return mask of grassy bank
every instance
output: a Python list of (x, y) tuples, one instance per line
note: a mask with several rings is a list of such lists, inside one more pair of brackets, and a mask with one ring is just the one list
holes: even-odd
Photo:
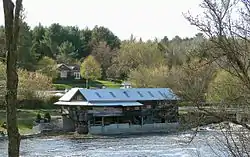
[[(58, 90), (60, 90), (69, 89), (74, 87), (85, 88), (86, 86), (86, 82), (84, 80), (80, 80), (76, 82), (70, 81), (58, 81), (53, 84), (53, 87)], [(120, 87), (120, 83), (119, 82), (109, 81), (99, 80), (95, 80), (97, 81), (89, 81), (88, 86), (91, 88), (100, 88), (104, 86), (107, 88), (118, 88)]]
[[(18, 127), (21, 134), (26, 134), (31, 133), (34, 120), (36, 119), (36, 116), (39, 112), (43, 118), (44, 114), (48, 112), (52, 116), (60, 116), (60, 114), (58, 110), (18, 110), (17, 116), (18, 118)], [(6, 114), (5, 110), (0, 110), (0, 124), (2, 124), (5, 120), (6, 122)], [(0, 131), (4, 131), (4, 129), (0, 127)]]

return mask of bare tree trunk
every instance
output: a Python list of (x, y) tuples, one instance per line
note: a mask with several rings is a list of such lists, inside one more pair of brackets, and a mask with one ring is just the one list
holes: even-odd
[[(16, 65), (17, 59), (17, 44), (19, 33), (19, 23), (20, 13), (22, 6), (22, 0), (16, 0), (16, 9), (14, 5), (14, 3), (10, 0), (3, 0), (4, 13), (5, 21), (5, 33), (6, 39), (7, 61), (7, 67), (6, 71), (7, 75), (7, 82), (6, 105), (7, 123), (8, 141), (9, 139), (8, 148), (8, 155), (11, 157), (18, 157), (19, 155), (20, 139), (20, 135), (18, 130), (17, 121), (17, 111), (16, 107), (17, 103), (17, 96), (18, 78)], [(15, 15), (14, 14), (14, 7), (15, 9)]]

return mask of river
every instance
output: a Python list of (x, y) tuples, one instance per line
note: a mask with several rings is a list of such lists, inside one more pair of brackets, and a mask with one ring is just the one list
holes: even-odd
[[(21, 151), (20, 155), (23, 157), (196, 157), (194, 156), (211, 157), (216, 156), (214, 152), (218, 153), (217, 155), (222, 156), (229, 156), (216, 144), (213, 132), (200, 132), (189, 145), (186, 143), (193, 135), (189, 133), (161, 135), (142, 135), (122, 137), (113, 137), (101, 139), (83, 139), (77, 140), (57, 138), (58, 137), (48, 138), (37, 138), (25, 139), (21, 141)], [(3, 157), (7, 156), (7, 141), (0, 141), (0, 156)]]

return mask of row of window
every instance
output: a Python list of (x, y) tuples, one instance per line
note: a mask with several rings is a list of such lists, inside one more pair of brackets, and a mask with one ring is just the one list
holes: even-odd
[[(60, 77), (63, 78), (67, 78), (68, 76), (68, 72), (66, 71), (61, 71)], [(80, 72), (74, 72), (74, 75), (75, 79), (80, 79)]]
[[(113, 92), (109, 92), (112, 97), (116, 98), (116, 96)], [(123, 94), (129, 98), (130, 97), (126, 91), (122, 92), (125, 93)], [(141, 96), (139, 97), (144, 97), (142, 93), (139, 91), (136, 92)], [(165, 95), (160, 91), (157, 92), (163, 97), (165, 97)], [(98, 97), (101, 98), (103, 97), (97, 92), (95, 92)], [(148, 92), (151, 97), (155, 97), (149, 90)]]

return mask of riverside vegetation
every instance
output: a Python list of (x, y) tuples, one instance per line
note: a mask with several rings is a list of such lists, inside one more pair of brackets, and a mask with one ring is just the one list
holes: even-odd
[[(242, 109), (247, 115), (249, 110), (249, 101), (250, 79), (249, 70), (250, 64), (249, 60), (250, 56), (249, 51), (250, 46), (249, 33), (250, 24), (249, 21), (249, 5), (244, 1), (224, 0), (203, 0), (201, 5), (204, 12), (196, 18), (191, 13), (183, 15), (189, 22), (200, 30), (200, 33), (188, 38), (182, 38), (177, 35), (171, 39), (166, 36), (161, 39), (150, 40), (136, 39), (132, 34), (128, 40), (121, 40), (110, 30), (102, 26), (96, 26), (92, 29), (81, 29), (75, 26), (63, 26), (56, 22), (48, 27), (41, 24), (31, 29), (22, 17), (20, 24), (20, 33), (17, 52), (17, 64), (19, 77), (18, 96), (18, 107), (29, 108), (36, 102), (40, 102), (32, 107), (43, 108), (40, 104), (52, 104), (55, 100), (54, 98), (46, 97), (34, 91), (45, 91), (53, 88), (52, 84), (58, 82), (58, 72), (56, 68), (57, 63), (77, 64), (81, 65), (81, 75), (83, 78), (79, 84), (84, 87), (85, 78), (91, 81), (102, 80), (129, 80), (134, 87), (169, 87), (178, 95), (183, 99), (182, 105), (191, 105), (202, 111), (207, 115), (213, 116), (222, 121), (230, 121), (235, 124), (242, 126), (249, 133), (250, 127), (247, 121), (238, 121), (227, 116), (224, 109), (229, 106)], [(226, 143), (233, 156), (243, 156), (249, 152), (247, 145), (249, 139), (246, 135), (232, 133), (229, 126), (227, 134), (224, 134), (227, 141), (234, 141)], [(6, 55), (5, 36), (6, 31), (4, 27), (0, 27), (0, 55), (1, 59), (0, 70), (5, 68)], [(5, 90), (5, 83), (6, 79), (5, 72), (0, 72), (0, 87)], [(207, 110), (203, 108), (203, 104), (214, 104)], [(1, 90), (0, 96), (3, 104), (5, 91)], [(234, 143), (235, 136), (240, 138), (242, 143)], [(71, 87), (74, 81), (70, 83), (64, 83)], [(197, 121), (199, 122), (201, 118), (198, 114)], [(85, 74), (91, 71), (91, 76)], [(218, 112), (210, 112), (213, 110), (218, 110)], [(215, 109), (211, 108), (215, 105)]]

